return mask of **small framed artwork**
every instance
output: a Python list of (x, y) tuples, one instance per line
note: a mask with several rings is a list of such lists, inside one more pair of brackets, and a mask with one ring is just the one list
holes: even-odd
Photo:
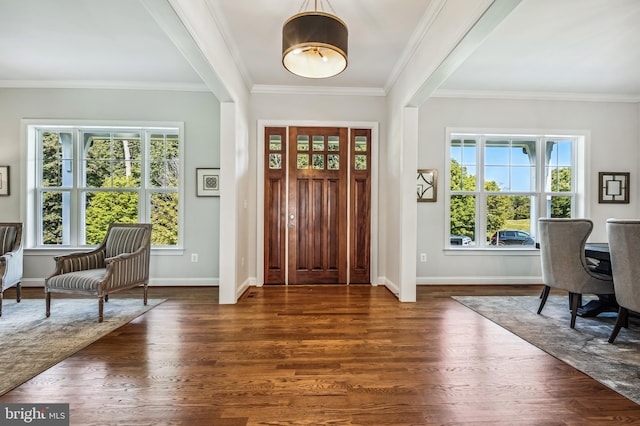
[(196, 193), (197, 197), (214, 196), (220, 196), (220, 168), (196, 168), (196, 180), (197, 184)]
[(418, 170), (417, 181), (417, 202), (433, 202), (437, 201), (437, 170), (433, 169), (422, 169)]
[(599, 203), (620, 203), (624, 204), (629, 203), (629, 197), (630, 191), (629, 186), (630, 176), (630, 172), (599, 172)]
[(9, 177), (9, 166), (0, 166), (0, 196), (9, 196), (10, 194)]

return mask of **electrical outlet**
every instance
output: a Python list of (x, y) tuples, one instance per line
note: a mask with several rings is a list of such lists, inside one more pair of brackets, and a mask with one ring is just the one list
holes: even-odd
[(421, 253), (420, 256), (420, 261), (423, 262), (427, 262), (427, 254), (425, 253)]
[(191, 262), (195, 262), (194, 263), (198, 262), (198, 253), (192, 253), (191, 256)]

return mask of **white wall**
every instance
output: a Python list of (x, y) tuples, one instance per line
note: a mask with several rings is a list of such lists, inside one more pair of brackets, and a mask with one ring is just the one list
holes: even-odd
[[(20, 183), (24, 168), (20, 157), (21, 151), (20, 120), (25, 118), (56, 119), (147, 121), (180, 121), (185, 123), (184, 202), (185, 223), (183, 255), (160, 256), (154, 251), (151, 261), (151, 285), (209, 285), (218, 284), (219, 270), (219, 219), (220, 199), (213, 197), (195, 197), (195, 167), (220, 167), (219, 148), (220, 104), (212, 94), (191, 92), (123, 90), (49, 89), (0, 89), (0, 164), (11, 166), (11, 196), (0, 198), (0, 221), (19, 221), (24, 198), (20, 191)], [(24, 268), (25, 285), (42, 285), (42, 280), (53, 271), (54, 264), (51, 254), (41, 255), (33, 251), (26, 251)], [(193, 264), (190, 260), (190, 253), (199, 253), (199, 262)]]
[[(541, 283), (541, 273), (538, 255), (482, 255), (445, 253), (445, 233), (444, 191), (449, 179), (443, 174), (446, 162), (446, 150), (445, 129), (449, 127), (560, 130), (576, 130), (587, 131), (590, 135), (587, 148), (587, 177), (588, 197), (587, 216), (594, 221), (594, 229), (590, 241), (606, 241), (605, 221), (610, 217), (638, 217), (640, 205), (640, 175), (638, 166), (640, 157), (639, 104), (623, 103), (459, 99), (443, 99), (431, 98), (421, 107), (419, 116), (420, 136), (418, 168), (434, 168), (440, 171), (438, 186), (438, 203), (418, 203), (418, 230), (417, 253), (427, 253), (427, 263), (417, 263), (418, 283)], [(598, 204), (597, 176), (599, 171), (631, 171), (631, 204)]]

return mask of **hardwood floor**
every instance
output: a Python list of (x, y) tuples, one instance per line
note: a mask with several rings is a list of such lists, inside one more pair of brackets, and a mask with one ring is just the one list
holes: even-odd
[[(217, 288), (150, 288), (150, 298), (164, 297), (169, 300), (0, 398), (1, 403), (70, 403), (72, 425), (462, 425), (559, 425), (640, 424), (640, 406), (508, 332), (448, 297), (454, 294), (540, 294), (540, 286), (418, 286), (418, 303), (400, 303), (385, 287), (351, 286), (252, 287), (236, 305), (217, 305)], [(41, 289), (24, 289), (22, 297), (41, 297)]]

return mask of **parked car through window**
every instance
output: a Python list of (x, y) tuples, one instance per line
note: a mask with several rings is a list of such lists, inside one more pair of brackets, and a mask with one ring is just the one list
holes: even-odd
[(534, 245), (535, 241), (532, 236), (528, 233), (524, 231), (516, 230), (500, 230), (492, 235), (490, 242), (491, 245)]
[(453, 246), (467, 246), (471, 245), (472, 241), (471, 237), (466, 236), (456, 235), (452, 235), (450, 238), (450, 244)]

